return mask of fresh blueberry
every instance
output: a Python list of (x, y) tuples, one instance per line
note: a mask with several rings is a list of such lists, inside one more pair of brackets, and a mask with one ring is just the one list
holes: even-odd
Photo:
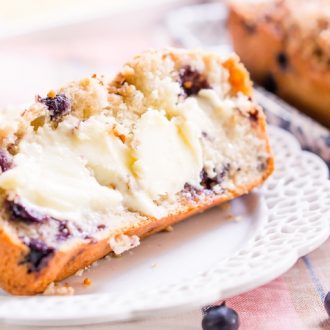
[(329, 291), (325, 297), (324, 302), (324, 304), (325, 308), (330, 318), (330, 293)]
[(232, 309), (228, 307), (224, 303), (219, 306), (213, 306), (205, 310), (205, 314), (202, 321), (202, 330), (237, 330), (239, 327), (239, 318), (237, 312)]

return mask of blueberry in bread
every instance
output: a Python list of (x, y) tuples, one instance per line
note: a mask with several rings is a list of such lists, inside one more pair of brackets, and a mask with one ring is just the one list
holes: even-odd
[(228, 25), (232, 37), (234, 48), (249, 71), (254, 80), (298, 107), (330, 128), (330, 2), (326, 0), (229, 0), (229, 18)]
[(273, 172), (273, 160), (268, 140), (263, 112), (253, 101), (251, 84), (247, 72), (235, 56), (224, 60), (214, 53), (173, 49), (162, 51), (148, 51), (132, 59), (111, 82), (97, 75), (71, 83), (43, 97), (37, 96), (34, 104), (22, 113), (13, 125), (0, 126), (0, 193), (1, 212), (0, 225), (0, 286), (12, 294), (36, 294), (44, 291), (50, 283), (63, 279), (112, 251), (119, 254), (138, 245), (141, 238), (161, 230), (195, 213), (248, 192), (262, 183)]

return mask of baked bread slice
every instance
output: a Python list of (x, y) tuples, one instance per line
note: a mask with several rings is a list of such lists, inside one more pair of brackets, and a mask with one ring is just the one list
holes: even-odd
[(159, 231), (195, 213), (248, 192), (262, 183), (273, 172), (273, 160), (268, 140), (263, 112), (253, 101), (251, 84), (247, 72), (235, 56), (223, 60), (213, 52), (174, 50), (150, 51), (134, 57), (110, 83), (96, 75), (48, 93), (46, 97), (37, 97), (35, 103), (22, 114), (15, 125), (8, 125), (1, 131), (0, 176), (1, 202), (0, 237), (0, 286), (11, 293), (29, 295), (43, 292), (50, 283), (63, 279), (111, 252), (118, 254), (139, 244), (140, 239)]
[(253, 0), (249, 1), (241, 0), (229, 0), (229, 18), (228, 25), (232, 37), (234, 48), (251, 74), (252, 78), (272, 92), (276, 93), (325, 125), (330, 128), (330, 2), (326, 0)]

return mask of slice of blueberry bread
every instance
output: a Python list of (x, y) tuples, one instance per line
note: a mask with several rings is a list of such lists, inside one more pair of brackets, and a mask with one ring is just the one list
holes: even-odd
[(330, 0), (229, 0), (229, 29), (232, 37), (234, 48), (251, 74), (253, 79), (267, 88), (303, 110), (330, 128)]
[(195, 213), (248, 192), (262, 183), (273, 172), (273, 160), (268, 141), (263, 111), (253, 102), (251, 84), (247, 72), (235, 56), (224, 60), (214, 53), (182, 50), (161, 51), (150, 51), (136, 57), (110, 82), (96, 75), (49, 92), (47, 96), (37, 96), (34, 104), (22, 113), (14, 128), (1, 136), (0, 167), (1, 214), (0, 225), (0, 285), (11, 294), (36, 294), (44, 291), (51, 282), (63, 279), (112, 251), (117, 254), (138, 245), (141, 238), (161, 230)]

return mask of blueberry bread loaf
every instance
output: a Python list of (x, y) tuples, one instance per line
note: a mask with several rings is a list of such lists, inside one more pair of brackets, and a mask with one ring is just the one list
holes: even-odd
[(326, 0), (230, 0), (229, 29), (233, 40), (234, 48), (251, 74), (253, 79), (271, 91), (276, 93), (288, 101), (302, 109), (308, 114), (319, 120), (325, 125), (330, 127), (330, 2)]
[(16, 124), (1, 130), (0, 175), (1, 207), (0, 230), (0, 286), (12, 294), (36, 294), (44, 291), (50, 283), (63, 279), (112, 251), (117, 254), (138, 245), (141, 238), (161, 230), (195, 213), (248, 192), (262, 183), (273, 172), (273, 160), (268, 141), (263, 111), (252, 101), (251, 84), (247, 72), (235, 56), (222, 61), (216, 54), (199, 51), (167, 50), (162, 52), (150, 51), (136, 57), (110, 82), (95, 74), (90, 78), (71, 83), (43, 97), (38, 95), (34, 104), (22, 113)]

